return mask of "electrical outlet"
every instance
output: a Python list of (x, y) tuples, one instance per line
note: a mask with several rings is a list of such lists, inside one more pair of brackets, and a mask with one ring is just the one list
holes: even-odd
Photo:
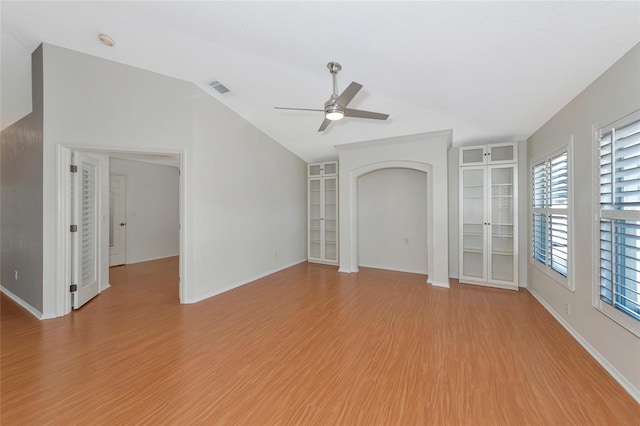
[(565, 303), (565, 312), (568, 316), (569, 315), (571, 314), (570, 309), (570, 305), (569, 303)]
[(14, 270), (14, 278), (17, 282), (18, 278), (18, 271), (16, 270)]

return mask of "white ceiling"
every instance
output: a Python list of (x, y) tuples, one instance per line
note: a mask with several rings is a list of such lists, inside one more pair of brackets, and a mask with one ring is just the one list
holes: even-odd
[[(640, 40), (640, 2), (267, 2), (1, 2), (3, 98), (16, 90), (6, 82), (24, 81), (25, 57), (42, 41), (193, 82), (237, 113), (308, 162), (338, 157), (334, 145), (453, 128), (454, 145), (518, 140), (529, 136)], [(274, 110), (274, 106), (321, 108), (332, 92), (331, 77), (325, 64), (330, 61), (340, 61), (339, 91), (355, 80), (365, 86), (349, 107), (391, 114), (387, 122), (350, 118), (332, 124), (326, 132), (317, 133), (323, 113)], [(219, 80), (232, 91), (222, 96), (206, 85), (213, 80)], [(96, 35), (102, 32), (117, 40), (112, 49), (99, 43)]]

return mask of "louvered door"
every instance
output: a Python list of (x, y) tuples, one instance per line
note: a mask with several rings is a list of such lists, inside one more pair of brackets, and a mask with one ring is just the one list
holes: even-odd
[(76, 310), (99, 293), (98, 230), (99, 226), (98, 193), (98, 161), (84, 154), (74, 153), (74, 162), (77, 166), (77, 170), (72, 179), (72, 223), (77, 227), (72, 234), (72, 283), (75, 287), (73, 305)]

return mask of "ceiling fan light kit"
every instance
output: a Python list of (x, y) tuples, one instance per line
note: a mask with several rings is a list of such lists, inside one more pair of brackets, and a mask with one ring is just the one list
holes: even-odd
[(390, 115), (368, 111), (358, 110), (346, 108), (347, 106), (363, 86), (355, 82), (353, 82), (338, 96), (337, 74), (342, 68), (340, 64), (336, 62), (328, 62), (327, 67), (332, 75), (333, 81), (333, 92), (330, 98), (324, 105), (324, 109), (289, 108), (283, 107), (275, 107), (275, 109), (297, 110), (306, 111), (323, 111), (326, 117), (317, 132), (324, 131), (331, 122), (342, 119), (344, 117), (353, 117), (371, 119), (386, 120)]
[(339, 120), (343, 118), (344, 116), (344, 112), (333, 106), (328, 108), (325, 111), (325, 118), (332, 121)]

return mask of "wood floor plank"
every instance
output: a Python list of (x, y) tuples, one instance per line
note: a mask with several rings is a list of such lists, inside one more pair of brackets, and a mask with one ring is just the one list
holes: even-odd
[(4, 295), (1, 299), (1, 335), (0, 420), (3, 425), (83, 423), (98, 424), (211, 424), (480, 425), (639, 425), (640, 407), (527, 291), (515, 292), (454, 284), (450, 290), (428, 286), (423, 275), (363, 268), (358, 274), (340, 274), (332, 267), (303, 263), (194, 305), (178, 304), (177, 257), (110, 269), (112, 287), (70, 316), (38, 322)]

